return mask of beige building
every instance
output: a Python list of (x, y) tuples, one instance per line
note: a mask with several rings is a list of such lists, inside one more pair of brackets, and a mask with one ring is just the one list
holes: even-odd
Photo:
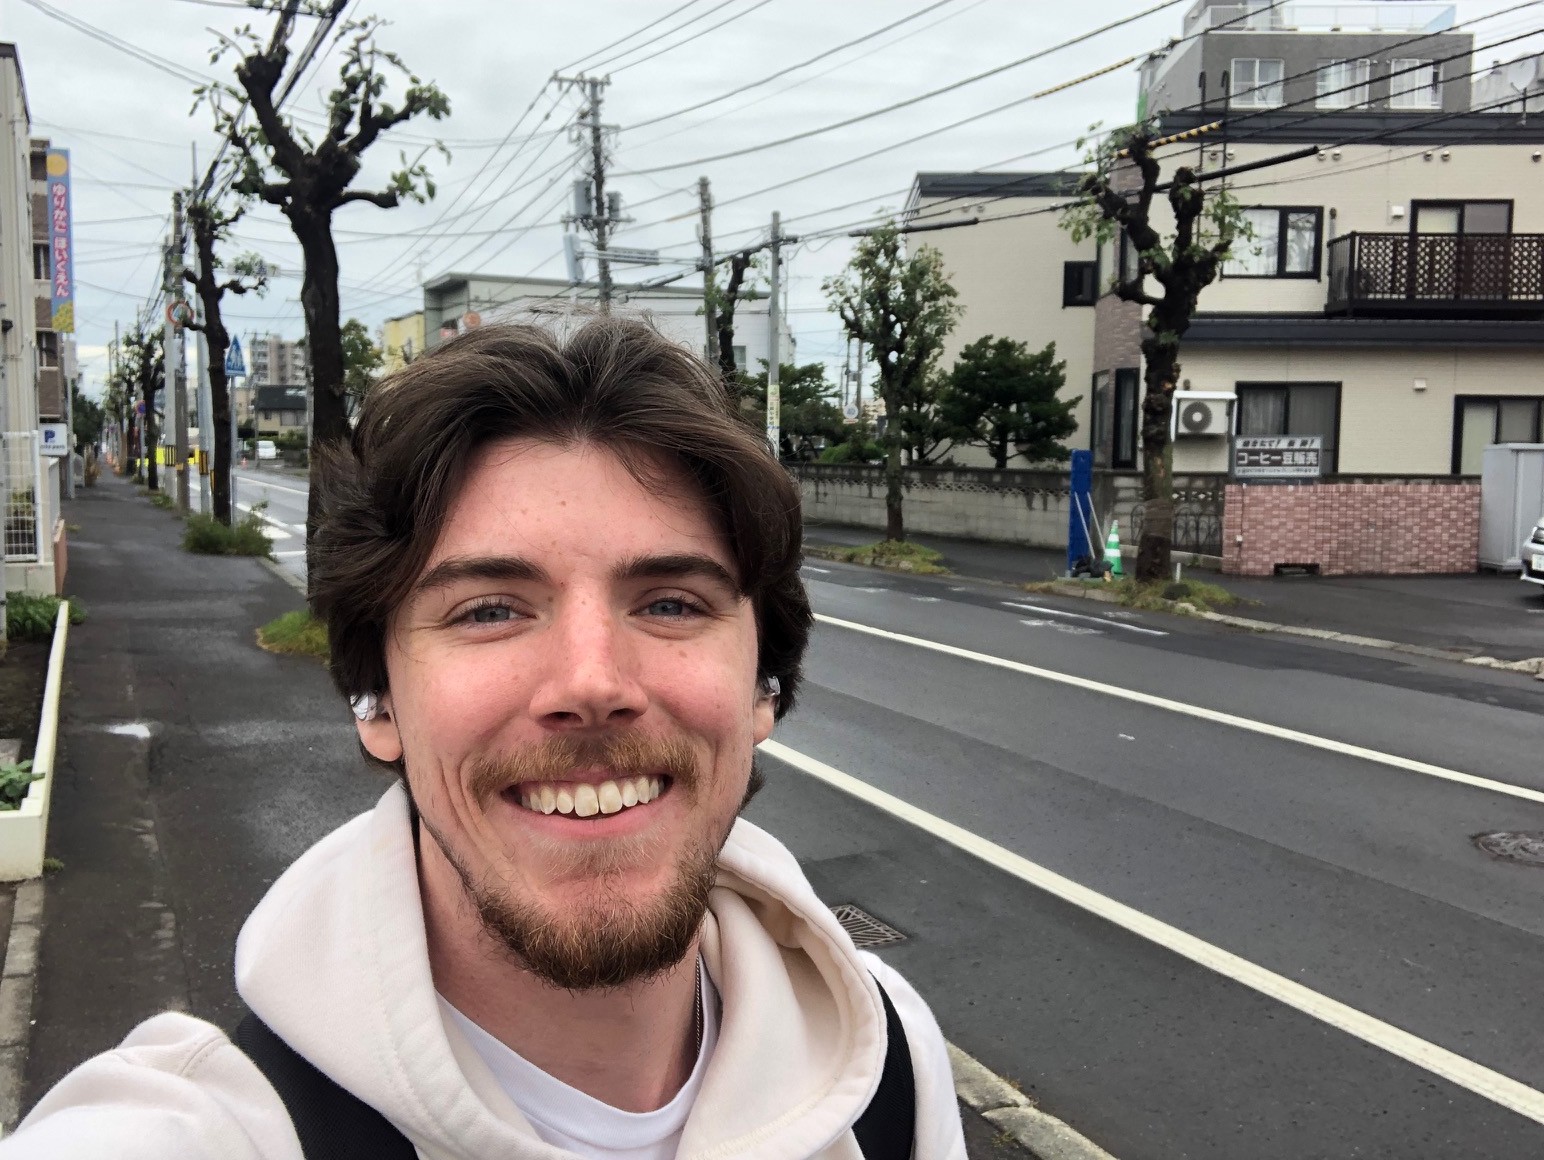
[[(1064, 397), (1080, 397), (1076, 413), (1080, 430), (1088, 429), (1097, 283), (1093, 242), (1076, 243), (1058, 227), (1059, 207), (1074, 190), (1078, 177), (1064, 173), (982, 173), (919, 173), (907, 204), (905, 218), (918, 231), (909, 236), (910, 246), (931, 246), (939, 251), (963, 312), (940, 357), (940, 366), (951, 366), (964, 346), (988, 335), (1024, 342), (1035, 352), (1054, 341), (1058, 358), (1066, 361)], [(991, 466), (991, 457), (981, 448), (956, 446), (949, 454), (963, 466)], [(1019, 459), (1013, 466), (1030, 466)]]
[(425, 350), (424, 312), (420, 310), (385, 320), (381, 328), (379, 339), (383, 357), (383, 372), (388, 373), (401, 369)]

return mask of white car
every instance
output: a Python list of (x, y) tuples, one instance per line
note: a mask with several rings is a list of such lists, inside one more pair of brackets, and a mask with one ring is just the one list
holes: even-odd
[(274, 441), (270, 440), (258, 440), (256, 444), (256, 458), (259, 460), (272, 460), (277, 458), (277, 449)]
[(1527, 582), (1544, 586), (1544, 517), (1541, 517), (1534, 527), (1529, 537), (1520, 547), (1520, 555), (1522, 566), (1521, 579)]

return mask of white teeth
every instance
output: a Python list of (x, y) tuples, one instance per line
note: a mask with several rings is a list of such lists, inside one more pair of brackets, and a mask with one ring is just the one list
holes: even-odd
[(663, 786), (662, 779), (658, 777), (650, 778), (651, 791), (651, 800), (659, 797), (663, 790)]
[(555, 791), (555, 804), (557, 812), (566, 815), (574, 812), (575, 804), (573, 795), (569, 789), (565, 787)]
[(520, 803), (531, 811), (546, 814), (576, 815), (582, 817), (616, 814), (624, 809), (656, 800), (664, 790), (661, 777), (640, 776), (606, 781), (598, 785), (579, 784), (555, 788), (550, 785), (520, 787), (519, 796)]
[(621, 811), (624, 804), (621, 792), (616, 782), (612, 780), (608, 780), (600, 785), (597, 790), (598, 806), (601, 813), (605, 815), (611, 815)]
[(587, 784), (580, 784), (575, 789), (573, 796), (575, 814), (580, 817), (591, 817), (598, 813), (600, 809), (599, 798), (595, 788)]
[(643, 779), (633, 778), (623, 779), (620, 785), (620, 798), (622, 807), (632, 807), (640, 801), (638, 790), (638, 782)]
[(557, 794), (551, 787), (543, 785), (540, 789), (540, 810), (545, 814), (552, 814), (557, 807)]

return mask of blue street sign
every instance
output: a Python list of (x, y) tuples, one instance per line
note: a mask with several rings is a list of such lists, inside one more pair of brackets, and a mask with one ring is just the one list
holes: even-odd
[(247, 372), (239, 337), (233, 337), (227, 352), (225, 364), (225, 374), (230, 377), (245, 377)]

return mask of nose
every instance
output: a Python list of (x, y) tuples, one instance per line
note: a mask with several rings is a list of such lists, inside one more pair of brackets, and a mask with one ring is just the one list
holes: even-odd
[(613, 611), (604, 600), (586, 595), (559, 602), (558, 610), (543, 643), (546, 649), (538, 667), (542, 675), (531, 700), (530, 713), (546, 728), (563, 731), (629, 724), (643, 713), (648, 700), (639, 678), (636, 651), (628, 639), (624, 615)]

